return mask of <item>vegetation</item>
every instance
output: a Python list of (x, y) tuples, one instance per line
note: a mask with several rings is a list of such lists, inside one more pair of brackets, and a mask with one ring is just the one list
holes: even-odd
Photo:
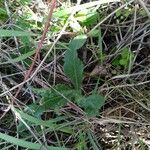
[(69, 149), (86, 150), (124, 149), (131, 150), (133, 149), (146, 150), (150, 149), (150, 142), (149, 138), (150, 132), (150, 67), (150, 38), (149, 34), (150, 24), (149, 20), (150, 16), (149, 5), (149, 1), (119, 0), (83, 1), (58, 1), (54, 0), (50, 1), (46, 0), (4, 0), (0, 2), (0, 94), (0, 149), (35, 149), (62, 150)]

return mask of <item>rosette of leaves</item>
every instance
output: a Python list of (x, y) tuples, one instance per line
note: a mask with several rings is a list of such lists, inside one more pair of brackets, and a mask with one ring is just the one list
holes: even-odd
[(82, 83), (84, 76), (83, 74), (84, 66), (82, 62), (78, 57), (77, 49), (78, 50), (79, 49), (85, 44), (87, 37), (86, 35), (78, 35), (80, 36), (76, 36), (73, 40), (71, 40), (66, 51), (64, 59), (64, 72), (65, 74), (71, 82), (73, 86), (69, 86), (64, 84), (59, 84), (48, 89), (40, 89), (36, 92), (42, 96), (41, 104), (46, 110), (51, 109), (56, 110), (54, 111), (59, 111), (59, 109), (65, 106), (70, 101), (75, 103), (84, 110), (87, 116), (90, 117), (98, 115), (99, 110), (104, 104), (104, 98), (101, 96), (97, 94), (93, 94), (89, 96), (85, 96), (81, 94)]

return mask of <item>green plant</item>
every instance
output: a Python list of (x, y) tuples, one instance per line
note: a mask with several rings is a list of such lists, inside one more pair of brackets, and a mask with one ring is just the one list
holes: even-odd
[[(62, 1), (57, 3), (50, 20), (47, 16), (50, 7), (55, 5), (53, 0), (49, 2), (48, 0), (1, 0), (0, 5), (0, 55), (0, 74), (1, 78), (0, 87), (0, 149), (49, 149), (53, 150), (70, 149), (84, 150), (91, 149), (96, 150), (109, 148), (126, 149), (130, 149), (135, 148), (140, 149), (148, 149), (146, 140), (147, 130), (147, 125), (149, 106), (148, 72), (148, 62), (149, 54), (147, 46), (148, 30), (149, 25), (147, 8), (148, 1), (136, 3), (132, 0), (115, 0), (93, 1), (88, 2), (82, 1), (76, 5), (74, 1)], [(128, 134), (124, 134), (125, 128), (132, 128), (133, 123), (139, 134), (139, 139), (136, 139), (134, 143), (130, 144), (134, 135)], [(47, 36), (41, 40), (41, 36), (43, 31), (45, 21), (52, 26), (46, 30)], [(118, 49), (121, 45), (123, 39), (128, 42), (129, 48)], [(99, 95), (97, 91), (101, 92), (108, 98), (107, 103), (103, 109), (101, 109), (104, 104), (104, 97)], [(142, 124), (142, 127), (136, 127), (137, 122), (135, 120), (139, 117), (138, 124)], [(128, 139), (129, 143), (125, 143), (124, 137)], [(136, 50), (142, 45), (138, 54)], [(112, 131), (107, 129), (113, 126)], [(50, 88), (45, 88), (48, 83)], [(136, 60), (134, 57), (133, 51), (136, 55)], [(132, 120), (128, 121), (130, 117), (132, 115)], [(14, 97), (15, 101), (11, 98), (17, 93)], [(144, 138), (140, 132), (145, 134)], [(25, 85), (20, 82), (24, 81)], [(62, 75), (63, 70), (65, 75)]]
[(79, 107), (83, 108), (87, 116), (90, 117), (98, 115), (99, 110), (104, 104), (104, 99), (102, 96), (98, 95), (95, 93), (91, 95), (87, 96), (85, 96), (81, 94), (82, 92), (81, 90), (83, 78), (84, 78), (83, 74), (83, 70), (84, 66), (81, 60), (78, 58), (77, 51), (80, 48), (85, 44), (87, 37), (86, 35), (81, 35), (77, 36), (69, 43), (68, 48), (65, 55), (64, 60), (64, 70), (65, 74), (70, 80), (73, 86), (68, 86), (63, 84), (59, 84), (49, 89), (43, 89), (41, 93), (41, 90), (38, 90), (40, 95), (42, 96), (42, 100), (41, 103), (44, 107), (46, 110), (50, 108), (55, 110), (59, 110), (59, 109), (67, 104), (67, 102), (75, 102)]
[[(33, 50), (25, 45), (21, 48), (20, 49), (20, 53), (23, 54), (19, 56), (17, 55), (11, 54), (11, 58), (2, 62), (0, 62), (0, 65), (12, 64), (22, 61), (27, 62), (27, 59), (35, 53), (35, 50)], [(35, 34), (34, 34), (30, 32), (30, 33), (25, 31), (15, 30), (14, 29), (10, 30), (4, 29), (0, 29), (0, 38), (7, 37), (8, 37), (8, 38), (13, 36), (22, 38), (23, 39), (29, 39), (27, 40), (31, 39), (31, 36), (35, 36)], [(30, 42), (26, 44), (28, 45), (28, 46), (32, 44)]]
[(0, 1), (0, 23), (3, 23), (3, 21), (7, 21), (6, 20), (8, 16), (7, 17), (7, 12), (4, 6), (4, 2)]
[[(7, 135), (2, 133), (0, 133), (0, 139), (2, 139), (8, 142), (22, 147), (36, 150), (43, 149), (45, 149), (41, 144), (36, 143), (28, 142), (23, 139), (19, 139), (12, 136)], [(48, 150), (68, 150), (65, 148), (55, 147), (49, 146), (46, 148)]]
[(131, 60), (132, 61), (134, 57), (134, 56), (133, 52), (128, 48), (124, 48), (123, 50), (122, 48), (121, 54), (115, 58), (112, 64), (115, 66), (120, 66), (124, 68), (127, 68)]
[[(71, 83), (70, 85), (60, 84), (58, 84), (47, 89), (33, 89), (34, 93), (35, 92), (43, 98), (40, 101), (40, 103), (28, 105), (24, 111), (24, 112), (17, 109), (13, 110), (15, 114), (18, 114), (18, 116), (21, 116), (17, 129), (18, 133), (22, 135), (24, 138), (28, 136), (30, 136), (30, 132), (28, 131), (32, 126), (36, 126), (34, 128), (40, 133), (42, 133), (41, 128), (38, 126), (42, 126), (46, 129), (47, 127), (50, 133), (51, 132), (55, 131), (60, 132), (64, 134), (69, 134), (73, 135), (75, 130), (78, 128), (81, 128), (81, 132), (80, 130), (78, 134), (79, 139), (79, 143), (77, 144), (77, 148), (79, 149), (86, 148), (87, 141), (86, 140), (88, 134), (89, 136), (88, 140), (90, 140), (91, 141), (93, 146), (96, 147), (96, 145), (94, 141), (89, 133), (89, 127), (88, 123), (82, 123), (82, 122), (77, 125), (73, 125), (74, 127), (73, 129), (65, 120), (70, 116), (66, 115), (62, 115), (59, 110), (63, 107), (69, 102), (73, 102), (84, 110), (87, 117), (93, 117), (99, 114), (99, 110), (104, 104), (104, 98), (96, 93), (96, 90), (93, 90), (93, 94), (86, 96), (82, 94), (82, 82), (84, 77), (83, 74), (83, 68), (84, 66), (81, 60), (78, 58), (77, 51), (79, 49), (85, 44), (87, 37), (86, 35), (80, 35), (71, 40), (71, 41), (68, 46), (66, 52), (64, 59), (64, 71), (66, 76), (70, 79)], [(42, 113), (50, 109), (54, 111), (57, 116), (57, 117), (50, 120), (42, 120), (41, 117)], [(13, 137), (9, 137), (7, 138), (12, 139), (12, 143), (15, 144), (19, 145), (23, 147), (28, 147), (29, 149), (29, 147), (25, 145), (30, 143), (22, 140), (12, 138)], [(31, 145), (31, 147), (37, 147), (41, 145), (39, 145)], [(25, 120), (26, 123), (25, 123), (21, 120)], [(57, 149), (57, 146), (52, 148)], [(85, 129), (85, 126), (87, 126), (87, 129)], [(60, 148), (61, 146), (63, 144), (60, 144)], [(17, 143), (20, 142), (20, 144)], [(9, 140), (7, 141), (10, 142)]]

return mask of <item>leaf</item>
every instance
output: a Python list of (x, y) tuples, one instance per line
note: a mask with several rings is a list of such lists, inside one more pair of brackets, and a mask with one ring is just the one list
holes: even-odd
[(98, 147), (97, 143), (95, 141), (94, 137), (92, 135), (91, 131), (87, 131), (89, 132), (87, 133), (90, 143), (92, 144), (93, 150), (98, 150), (102, 148)]
[(77, 49), (81, 48), (84, 44), (86, 42), (86, 38), (88, 38), (84, 35), (82, 35), (75, 37), (69, 44), (69, 48), (66, 52), (64, 60), (65, 64), (64, 62), (64, 70), (65, 74), (72, 82), (75, 88), (75, 89), (79, 90), (80, 89), (83, 78), (83, 66), (84, 68), (83, 64), (79, 58), (78, 59), (77, 53)]
[(102, 65), (98, 65), (100, 64), (96, 65), (95, 67), (90, 74), (91, 77), (98, 76), (104, 76), (108, 73), (106, 67)]
[(80, 89), (83, 78), (83, 66), (84, 68), (83, 64), (79, 58), (78, 59), (77, 53), (76, 51), (72, 51), (68, 50), (65, 55), (65, 57), (64, 62), (65, 60), (64, 67), (64, 72), (67, 77), (71, 80), (75, 88), (75, 89), (79, 90)]
[(66, 105), (67, 104), (67, 100), (61, 96), (59, 95), (54, 95), (50, 94), (49, 98), (48, 95), (46, 98), (45, 96), (42, 102), (42, 104), (46, 110), (51, 109), (57, 109), (57, 110)]
[(49, 127), (49, 129), (54, 130), (56, 128), (56, 124), (52, 121), (48, 120), (50, 121), (44, 121), (40, 119), (30, 115), (21, 111), (16, 109), (16, 112), (19, 113), (22, 118), (27, 120), (31, 122), (32, 123), (36, 124), (37, 125), (42, 125), (46, 127)]
[(129, 65), (128, 64), (128, 59), (122, 59), (119, 61), (120, 65), (125, 66)]
[(113, 65), (118, 66), (123, 66), (125, 68), (128, 66), (130, 61), (133, 60), (134, 56), (133, 52), (128, 48), (123, 48), (120, 55), (115, 58), (113, 62)]
[(83, 25), (87, 26), (91, 26), (97, 23), (98, 19), (98, 13), (89, 13), (87, 16), (86, 20), (82, 23)]
[(2, 15), (3, 14), (7, 14), (6, 10), (2, 8), (0, 8), (0, 14)]
[(80, 48), (85, 44), (87, 37), (86, 35), (79, 35), (77, 36), (70, 42), (68, 47), (69, 47), (70, 50), (75, 51), (73, 50), (78, 50)]
[[(15, 145), (22, 146), (20, 147), (28, 148), (33, 150), (33, 149), (37, 150), (44, 149), (41, 147), (43, 146), (39, 144), (26, 141), (25, 140), (16, 138), (2, 133), (0, 133), (0, 139), (2, 139), (6, 141)], [(55, 147), (51, 146), (47, 146), (47, 150), (68, 150), (65, 148)]]
[(53, 109), (58, 110), (67, 104), (68, 101), (75, 101), (79, 96), (80, 98), (80, 94), (79, 91), (75, 90), (76, 89), (71, 89), (69, 86), (61, 84), (59, 84), (55, 86), (48, 89), (34, 89), (34, 93), (35, 92), (42, 96), (42, 100), (41, 105), (44, 107), (45, 111), (49, 109)]
[(80, 130), (79, 134), (78, 139), (79, 137), (79, 140), (77, 144), (77, 150), (87, 150), (88, 149), (87, 144), (87, 138), (86, 140), (87, 137), (86, 132), (83, 131), (82, 133)]
[[(58, 118), (45, 121), (41, 119), (35, 117), (21, 111), (17, 109), (15, 111), (24, 119), (25, 119), (30, 122), (36, 125), (41, 125), (45, 127), (48, 127), (50, 131), (51, 129), (52, 131), (54, 130), (61, 131), (65, 133), (71, 133), (71, 131), (69, 127), (65, 128), (67, 127), (60, 128), (62, 127), (58, 124), (57, 123), (57, 122), (65, 119), (66, 118), (62, 117)], [(64, 125), (62, 124), (61, 124), (62, 126)]]
[(7, 16), (8, 18), (7, 13), (5, 9), (5, 8), (1, 2), (0, 5), (0, 21), (4, 21), (7, 20)]
[[(72, 90), (70, 89), (71, 88), (65, 85), (58, 85), (52, 88), (54, 89), (51, 89), (51, 88), (46, 91), (42, 94), (42, 105), (46, 110), (50, 108), (53, 109), (59, 109), (67, 104), (68, 101), (67, 100), (65, 97), (67, 97), (71, 98), (70, 96), (71, 96)], [(69, 96), (67, 95), (71, 95)]]
[(31, 3), (31, 0), (21, 0), (22, 5), (27, 5)]
[(53, 14), (54, 18), (67, 18), (69, 14), (69, 13), (66, 9), (58, 8), (57, 9)]
[(6, 37), (17, 36), (15, 37), (24, 36), (31, 36), (32, 34), (32, 36), (35, 34), (23, 31), (12, 30), (0, 29), (0, 37)]
[[(123, 59), (127, 59), (129, 58), (130, 54), (130, 49), (128, 48), (124, 48), (122, 51), (121, 55)], [(129, 60), (127, 60), (127, 61), (128, 61)]]
[(98, 12), (97, 14), (96, 9), (92, 9), (94, 8), (90, 9), (84, 9), (78, 12), (75, 16), (76, 20), (80, 22), (81, 24), (85, 26), (89, 26), (94, 24), (97, 23), (98, 17)]
[(102, 1), (99, 0), (95, 1), (86, 3), (76, 6), (71, 7), (64, 9), (67, 11), (65, 12), (72, 13), (72, 10), (75, 10), (77, 12), (84, 9), (92, 7), (99, 6), (103, 4), (113, 2), (117, 2), (121, 0), (100, 0)]
[(29, 105), (24, 109), (26, 113), (30, 114), (35, 117), (37, 118), (41, 118), (41, 116), (45, 110), (43, 106), (42, 108), (42, 106), (35, 103), (33, 103)]
[(26, 59), (27, 58), (31, 56), (35, 53), (35, 50), (31, 51), (30, 51), (24, 54), (23, 54), (20, 56), (13, 59), (11, 59), (5, 62), (0, 63), (2, 65), (11, 63), (15, 63)]
[(94, 94), (96, 95), (91, 95), (84, 99), (80, 101), (79, 105), (84, 108), (85, 112), (86, 112), (88, 117), (92, 117), (98, 115), (99, 109), (103, 106), (105, 101), (104, 99), (105, 98), (99, 95)]
[[(34, 117), (39, 118), (40, 120), (41, 116), (45, 110), (42, 106), (41, 106), (37, 104), (33, 103), (29, 105), (28, 105), (26, 109), (25, 107), (25, 114), (29, 114), (30, 115), (31, 113), (32, 117)], [(27, 134), (28, 133), (27, 130), (26, 126), (20, 121), (19, 122), (17, 126), (17, 129), (18, 133), (22, 133), (24, 130)], [(32, 122), (28, 121), (25, 122), (29, 125), (29, 126), (33, 124)]]
[(89, 33), (89, 37), (98, 37), (100, 33), (99, 29), (97, 29), (93, 30), (93, 31)]

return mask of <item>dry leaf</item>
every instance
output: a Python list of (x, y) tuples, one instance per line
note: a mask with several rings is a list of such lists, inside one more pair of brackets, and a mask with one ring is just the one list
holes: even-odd
[(106, 67), (105, 67), (101, 65), (96, 65), (92, 72), (91, 71), (90, 76), (97, 76), (98, 75), (103, 76), (107, 74), (107, 72)]

